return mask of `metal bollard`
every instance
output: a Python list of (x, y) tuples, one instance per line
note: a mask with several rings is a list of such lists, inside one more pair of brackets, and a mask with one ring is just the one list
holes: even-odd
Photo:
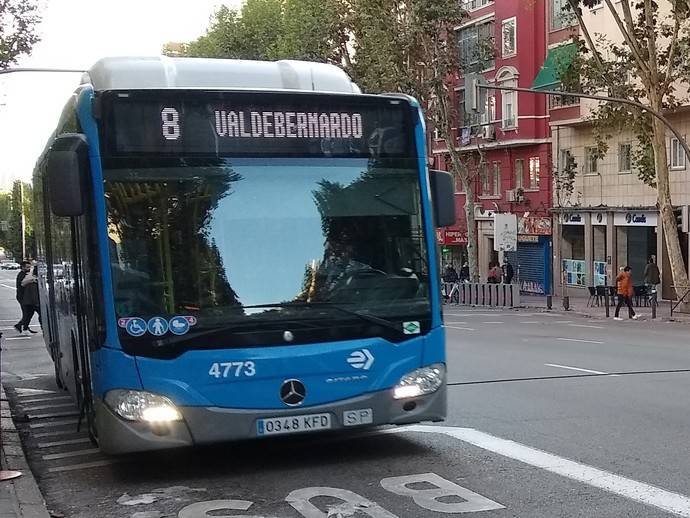
[(563, 307), (565, 311), (569, 311), (569, 296), (564, 296), (563, 299)]
[(652, 290), (652, 298), (651, 302), (652, 310), (652, 319), (656, 319), (657, 305), (657, 294), (656, 289)]
[(547, 310), (551, 310), (553, 301), (552, 299), (552, 295), (547, 295), (546, 298), (546, 302)]

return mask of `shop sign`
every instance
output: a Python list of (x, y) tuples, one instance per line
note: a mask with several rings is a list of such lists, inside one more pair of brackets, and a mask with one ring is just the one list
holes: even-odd
[(606, 213), (600, 212), (596, 212), (598, 213), (593, 213), (591, 217), (593, 226), (594, 225), (606, 225), (608, 221), (608, 216)]
[(518, 235), (518, 242), (521, 243), (538, 243), (539, 241), (539, 235)]
[(616, 213), (614, 216), (614, 222), (616, 226), (649, 226), (656, 227), (658, 216), (656, 212), (626, 212), (624, 213)]
[(561, 215), (561, 225), (584, 225), (584, 219), (585, 221), (584, 213), (565, 213)]
[(466, 245), (468, 241), (467, 235), (466, 231), (459, 230), (441, 229), (436, 229), (437, 244), (442, 245)]
[(552, 235), (552, 222), (550, 217), (522, 217), (518, 219), (518, 234), (545, 235)]
[(517, 215), (510, 213), (496, 213), (494, 216), (494, 251), (517, 251), (517, 238), (518, 234), (517, 227)]

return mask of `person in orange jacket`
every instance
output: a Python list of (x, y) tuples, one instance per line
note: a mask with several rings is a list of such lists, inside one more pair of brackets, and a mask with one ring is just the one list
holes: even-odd
[(631, 266), (626, 266), (618, 275), (616, 279), (617, 284), (618, 302), (615, 312), (614, 320), (622, 320), (618, 315), (623, 304), (627, 304), (630, 319), (638, 320), (633, 308), (632, 303), (633, 290), (631, 274)]

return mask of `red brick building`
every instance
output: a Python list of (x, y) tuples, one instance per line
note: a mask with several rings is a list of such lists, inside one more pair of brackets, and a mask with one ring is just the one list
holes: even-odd
[[(462, 78), (452, 85), (458, 114), (454, 127), (454, 146), (469, 157), (474, 154), (477, 165), (474, 169), (473, 187), (477, 206), (475, 211), (477, 228), (479, 269), (482, 280), (486, 279), (490, 263), (509, 259), (519, 273), (517, 279), (523, 291), (539, 293), (549, 292), (551, 283), (551, 216), (549, 210), (552, 206), (551, 155), (551, 139), (549, 125), (549, 100), (544, 96), (525, 93), (491, 91), (488, 97), (486, 113), (480, 116), (464, 114), (464, 85)], [(546, 76), (548, 42), (554, 33), (551, 21), (554, 0), (535, 0), (528, 2), (517, 0), (471, 0), (463, 3), (471, 18), (457, 29), (460, 56), (467, 69), (474, 69), (482, 73), (491, 85), (532, 87), (538, 76)], [(458, 184), (456, 195), (459, 222), (457, 226), (438, 233), (439, 243), (444, 245), (444, 261), (458, 265), (465, 260), (467, 223), (464, 209), (465, 195)], [(518, 222), (518, 252), (496, 252), (494, 248), (493, 213), (498, 212), (516, 214)], [(447, 169), (449, 144), (431, 135), (431, 148), (436, 168)], [(487, 43), (492, 37), (495, 50), (487, 54)]]

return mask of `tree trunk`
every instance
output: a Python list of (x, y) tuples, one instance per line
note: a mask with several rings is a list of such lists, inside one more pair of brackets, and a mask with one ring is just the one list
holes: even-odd
[(473, 183), (468, 174), (461, 174), (461, 181), (465, 195), (465, 211), (467, 226), (467, 244), (468, 264), (470, 275), (471, 282), (479, 282), (477, 239), (477, 233), (474, 207), (475, 207), (473, 187)]
[[(688, 286), (688, 277), (681, 250), (677, 226), (671, 197), (669, 173), (666, 148), (666, 126), (656, 118), (653, 122), (653, 141), (655, 165), (657, 180), (657, 203), (659, 208), (667, 254), (670, 262), (673, 282), (677, 296), (681, 297), (685, 291), (683, 287)], [(656, 109), (660, 111), (658, 107), (652, 106)]]

